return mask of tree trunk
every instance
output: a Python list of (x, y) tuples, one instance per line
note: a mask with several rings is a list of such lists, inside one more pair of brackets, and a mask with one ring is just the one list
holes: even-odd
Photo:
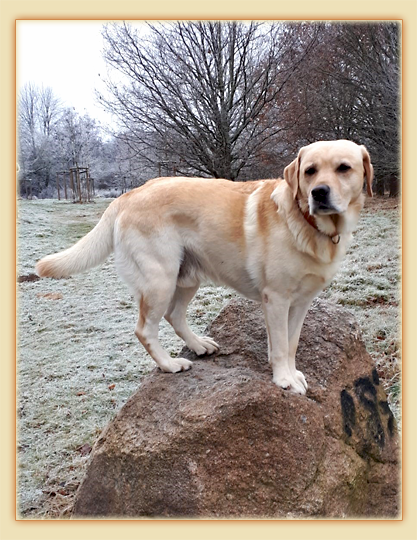
[(385, 194), (385, 182), (383, 179), (379, 179), (375, 184), (375, 194), (379, 196), (384, 196)]
[(389, 197), (397, 197), (399, 194), (400, 190), (400, 186), (399, 179), (394, 176), (390, 178), (389, 183)]

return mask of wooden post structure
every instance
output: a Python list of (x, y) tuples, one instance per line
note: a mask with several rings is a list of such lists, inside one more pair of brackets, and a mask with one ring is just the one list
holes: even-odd
[(94, 179), (90, 177), (89, 167), (81, 167), (77, 166), (69, 167), (69, 171), (61, 171), (57, 173), (57, 185), (58, 199), (61, 200), (61, 176), (63, 176), (63, 183), (65, 199), (68, 199), (67, 182), (67, 174), (69, 177), (69, 188), (71, 189), (72, 193), (73, 202), (91, 202), (94, 195)]
[(90, 185), (88, 173), (88, 169), (87, 168), (86, 175), (86, 179), (85, 177), (86, 185), (86, 197), (88, 202), (90, 202)]
[[(61, 200), (61, 176), (63, 180), (64, 194), (66, 200), (68, 199), (67, 182), (67, 174), (71, 174), (71, 172), (67, 171), (61, 171), (57, 172), (57, 186), (58, 200)], [(71, 184), (70, 182), (70, 186), (71, 188)]]
[(75, 171), (76, 174), (77, 190), (79, 200), (80, 204), (82, 201), (82, 197), (81, 186), (79, 169), (78, 166)]
[(70, 183), (70, 187), (72, 191), (72, 195), (74, 202), (75, 200), (75, 190), (74, 185), (73, 172), (70, 168), (69, 173)]

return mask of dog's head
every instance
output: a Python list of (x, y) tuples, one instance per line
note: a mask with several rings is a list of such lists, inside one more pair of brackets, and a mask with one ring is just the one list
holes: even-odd
[(354, 201), (360, 196), (365, 180), (368, 194), (372, 196), (373, 169), (368, 152), (365, 147), (346, 140), (339, 140), (335, 141), (320, 141), (301, 148), (296, 159), (284, 169), (284, 177), (292, 192), (294, 199), (298, 197), (307, 201), (310, 215), (324, 215), (339, 214), (346, 211), (350, 203)]

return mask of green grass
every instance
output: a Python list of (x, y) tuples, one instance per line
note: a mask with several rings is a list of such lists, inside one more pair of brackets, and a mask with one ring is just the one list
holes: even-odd
[[(56, 517), (70, 505), (78, 484), (82, 478), (88, 458), (80, 449), (85, 445), (92, 446), (103, 428), (114, 416), (140, 384), (142, 377), (155, 366), (138, 342), (134, 334), (137, 309), (126, 287), (116, 275), (111, 257), (103, 266), (67, 280), (45, 280), (18, 284), (18, 466), (19, 511), (23, 517)], [(350, 250), (337, 276), (321, 297), (344, 306), (355, 315), (362, 329), (364, 339), (387, 388), (394, 412), (399, 419), (400, 388), (399, 291), (400, 274), (399, 259), (399, 211), (378, 209), (364, 212)], [(95, 203), (78, 205), (62, 201), (19, 201), (18, 226), (18, 276), (33, 273), (35, 262), (44, 255), (66, 248), (91, 229), (108, 205), (109, 200), (99, 200)], [(190, 307), (188, 319), (195, 332), (201, 333), (235, 293), (227, 288), (206, 286), (200, 289)], [(160, 336), (164, 347), (175, 357), (183, 344), (168, 324), (162, 321)], [(63, 297), (56, 300), (45, 297), (49, 293), (58, 293)]]

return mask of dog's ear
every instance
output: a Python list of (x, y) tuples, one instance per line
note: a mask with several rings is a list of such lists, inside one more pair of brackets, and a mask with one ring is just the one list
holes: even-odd
[(296, 159), (291, 162), (284, 170), (284, 178), (291, 190), (294, 199), (296, 198), (298, 190), (299, 182), (299, 175), (300, 159), (301, 149)]
[(363, 163), (367, 185), (367, 192), (370, 197), (374, 196), (373, 195), (372, 187), (373, 179), (373, 167), (371, 163), (370, 156), (365, 146), (362, 145), (361, 147), (363, 159)]

